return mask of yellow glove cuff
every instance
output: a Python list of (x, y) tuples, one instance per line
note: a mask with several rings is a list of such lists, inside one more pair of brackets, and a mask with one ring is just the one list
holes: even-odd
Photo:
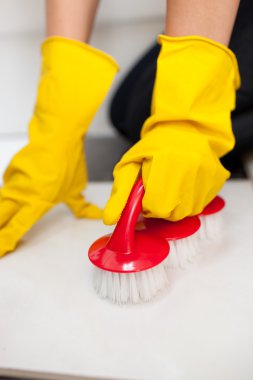
[[(41, 46), (41, 50), (42, 54), (47, 54), (48, 59), (50, 59), (50, 55), (57, 56), (58, 54), (63, 55), (63, 54), (67, 56), (71, 53), (71, 59), (73, 59), (76, 54), (79, 60), (80, 52), (74, 47), (78, 47), (85, 52), (85, 58), (88, 59), (87, 53), (90, 57), (93, 55), (102, 58), (110, 64), (113, 65), (117, 72), (119, 70), (119, 66), (114, 58), (108, 54), (87, 44), (80, 41), (70, 39), (63, 37), (58, 36), (54, 36), (48, 38), (44, 40)], [(97, 60), (96, 64), (104, 65), (104, 62), (101, 60)], [(44, 52), (46, 48), (46, 53)]]
[[(165, 41), (169, 42), (186, 44), (190, 42), (197, 44), (199, 42), (201, 47), (201, 43), (205, 43), (217, 48), (226, 53), (231, 60), (234, 67), (234, 72), (235, 76), (234, 81), (235, 85), (235, 89), (236, 89), (240, 88), (241, 82), (237, 60), (235, 54), (227, 47), (226, 46), (211, 39), (204, 37), (192, 35), (193, 36), (173, 37), (172, 37), (164, 35), (159, 35), (157, 40), (160, 45), (162, 45), (163, 41)], [(218, 49), (217, 52), (218, 54)]]

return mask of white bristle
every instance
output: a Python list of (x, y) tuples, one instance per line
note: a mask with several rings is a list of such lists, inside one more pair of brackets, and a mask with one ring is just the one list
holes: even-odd
[(108, 298), (114, 303), (120, 304), (131, 303), (137, 303), (150, 301), (158, 292), (168, 286), (168, 276), (165, 265), (166, 259), (164, 262), (150, 269), (144, 271), (133, 273), (115, 273), (103, 270), (98, 268), (94, 268), (94, 287), (97, 293), (103, 298)]
[(222, 216), (222, 212), (218, 212), (218, 213), (206, 216), (200, 216), (201, 222), (200, 234), (201, 240), (214, 240), (220, 238), (222, 230), (222, 224), (223, 219)]
[(199, 252), (199, 232), (196, 233), (186, 238), (172, 241), (169, 242), (170, 246), (170, 252), (168, 257), (166, 261), (167, 268), (172, 269), (177, 269), (179, 268), (184, 269), (188, 263), (193, 261), (194, 256)]

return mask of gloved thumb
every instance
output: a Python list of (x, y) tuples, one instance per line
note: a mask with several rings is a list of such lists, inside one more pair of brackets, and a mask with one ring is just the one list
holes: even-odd
[(116, 166), (113, 173), (114, 177), (114, 181), (110, 197), (105, 207), (103, 216), (103, 220), (105, 224), (110, 225), (117, 223), (124, 208), (128, 198), (133, 186), (137, 179), (139, 175), (140, 169), (140, 163), (128, 163), (124, 164), (119, 162)]

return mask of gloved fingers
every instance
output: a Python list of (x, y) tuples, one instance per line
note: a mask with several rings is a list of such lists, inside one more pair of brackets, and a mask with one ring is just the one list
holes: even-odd
[(156, 155), (155, 155), (153, 159), (144, 161), (142, 167), (142, 174), (145, 190), (145, 194), (143, 200), (143, 213), (145, 217), (152, 217), (168, 219), (175, 208), (182, 203), (183, 194), (188, 191), (189, 185), (189, 176), (192, 175), (191, 171), (180, 152), (162, 152)]
[(80, 193), (79, 195), (73, 196), (65, 201), (65, 203), (69, 208), (74, 215), (75, 217), (79, 218), (98, 219), (102, 219), (103, 214), (103, 210), (97, 206), (91, 203), (87, 202), (84, 196)]
[(7, 199), (5, 200), (1, 200), (0, 203), (0, 228), (4, 226), (12, 217), (17, 211), (19, 207), (17, 203), (11, 200)]
[[(202, 212), (204, 208), (217, 194), (226, 180), (229, 176), (229, 172), (223, 167), (218, 159), (209, 155), (205, 155), (207, 156), (202, 156), (202, 160), (198, 162), (198, 157), (195, 161), (196, 169), (196, 175), (192, 177), (194, 179), (191, 188), (188, 187), (188, 191), (183, 196), (182, 203), (173, 210), (169, 217), (169, 220), (174, 221), (180, 220), (187, 216), (191, 216), (196, 215)], [(192, 168), (192, 169), (194, 173), (194, 168)], [(216, 162), (212, 159), (214, 158)]]
[(210, 190), (210, 187), (213, 188), (216, 182), (215, 176), (217, 168), (217, 158), (209, 148), (205, 153), (199, 154), (195, 152), (194, 154), (192, 153), (190, 161), (190, 166), (191, 174), (187, 178), (185, 187), (187, 186), (181, 205), (177, 207), (173, 211), (170, 216), (170, 221), (177, 221), (186, 217), (196, 215), (202, 212), (203, 209), (207, 203), (207, 196)]
[(218, 162), (217, 168), (216, 170), (213, 177), (213, 185), (206, 195), (205, 199), (199, 212), (198, 213), (202, 212), (205, 207), (216, 197), (222, 188), (226, 181), (230, 177), (231, 173), (226, 169), (223, 166), (217, 158)]
[(135, 162), (123, 164), (120, 161), (116, 166), (114, 170), (114, 181), (110, 197), (105, 207), (103, 216), (103, 220), (105, 224), (110, 225), (117, 223), (124, 208), (128, 198), (133, 186), (137, 179), (139, 175), (140, 169), (140, 164)]
[(186, 182), (182, 182), (182, 187), (184, 187), (185, 192), (182, 194), (181, 201), (178, 205), (174, 208), (166, 219), (172, 221), (178, 221), (185, 218), (186, 217), (190, 216), (195, 215), (198, 213), (194, 207), (194, 203), (196, 199), (200, 196), (200, 193), (199, 188), (196, 187), (196, 182), (193, 177), (191, 183), (187, 182), (188, 188), (188, 190), (186, 190)]
[(178, 221), (187, 217), (194, 214), (193, 207), (194, 198), (199, 195), (193, 191), (189, 191), (189, 192), (182, 195), (181, 202), (174, 208), (166, 219), (170, 221)]
[(42, 216), (44, 214), (48, 211), (49, 207), (47, 206), (41, 206), (41, 204), (34, 204), (28, 205), (26, 204), (21, 207), (12, 217), (9, 221), (0, 231), (0, 257), (5, 255), (5, 254), (14, 250), (20, 240), (25, 234)]

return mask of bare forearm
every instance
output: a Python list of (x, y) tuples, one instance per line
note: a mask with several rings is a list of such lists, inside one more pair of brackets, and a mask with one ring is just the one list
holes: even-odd
[(231, 35), (240, 0), (167, 0), (166, 32), (167, 35), (172, 36), (185, 36), (194, 35), (206, 37), (212, 39), (225, 45), (228, 45)]
[(46, 33), (47, 37), (54, 36), (60, 36), (77, 40), (84, 42), (88, 42), (91, 33), (98, 4), (99, 0), (46, 0)]

